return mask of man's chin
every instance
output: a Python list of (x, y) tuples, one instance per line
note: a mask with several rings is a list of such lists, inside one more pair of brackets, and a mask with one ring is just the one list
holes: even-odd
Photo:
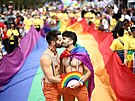
[(64, 48), (68, 48), (68, 46), (61, 46)]
[(64, 46), (59, 45), (61, 46), (57, 46), (57, 48), (62, 48)]

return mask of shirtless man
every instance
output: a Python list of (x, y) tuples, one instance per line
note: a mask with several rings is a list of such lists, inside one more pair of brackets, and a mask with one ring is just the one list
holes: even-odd
[(41, 67), (44, 74), (43, 85), (43, 92), (46, 99), (46, 101), (60, 101), (60, 93), (58, 91), (58, 85), (56, 84), (60, 83), (61, 79), (60, 77), (59, 79), (60, 75), (60, 60), (57, 53), (56, 49), (61, 47), (61, 33), (55, 30), (53, 31), (51, 31), (47, 34), (46, 39), (48, 43), (48, 48), (44, 51), (42, 56), (40, 60)]
[[(79, 46), (75, 46), (77, 39), (77, 37), (75, 33), (74, 32), (66, 31), (62, 34), (62, 46), (66, 48), (66, 50), (62, 53), (60, 57), (62, 64), (63, 68), (63, 72), (66, 74), (73, 71), (77, 71), (83, 74), (83, 78), (77, 82), (78, 83), (72, 85), (69, 87), (65, 88), (65, 91), (63, 95), (64, 101), (75, 101), (75, 96), (78, 100), (79, 101), (90, 101), (90, 97), (93, 89), (94, 87), (94, 73), (92, 65), (90, 61), (90, 59), (88, 54), (84, 47)], [(88, 79), (89, 83), (88, 86), (89, 84), (88, 91), (85, 85), (85, 83)], [(83, 73), (86, 72), (85, 74)]]

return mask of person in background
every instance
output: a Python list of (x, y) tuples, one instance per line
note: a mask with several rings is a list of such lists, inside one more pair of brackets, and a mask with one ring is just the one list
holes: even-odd
[[(129, 36), (128, 28), (129, 26), (129, 20), (125, 19), (124, 21), (119, 20), (115, 27), (113, 31), (112, 31), (114, 39), (118, 38), (118, 37), (117, 33), (119, 29), (123, 28), (124, 30), (124, 36)], [(119, 19), (119, 15), (118, 14), (116, 15), (117, 19)]]
[(15, 23), (18, 31), (19, 33), (19, 35), (21, 38), (24, 30), (24, 23), (23, 25), (24, 18), (20, 15), (19, 14), (15, 20)]
[(110, 15), (111, 15), (110, 20), (110, 31), (111, 31), (115, 28), (117, 21), (114, 17), (116, 16), (113, 11), (112, 11)]
[(39, 15), (35, 15), (35, 17), (33, 21), (34, 28), (38, 31), (42, 28), (43, 28), (44, 22), (42, 19), (41, 20)]
[(134, 26), (135, 24), (135, 12), (134, 10), (132, 17), (131, 16), (131, 20), (133, 24)]
[(5, 23), (2, 28), (2, 43), (4, 46), (6, 53), (9, 49), (8, 46), (8, 42), (9, 40), (7, 34), (7, 27)]
[(1, 59), (3, 55), (2, 48), (2, 35), (0, 31), (0, 59)]
[(96, 27), (97, 30), (100, 25), (101, 16), (99, 12), (96, 16), (94, 23), (95, 23)]
[(23, 22), (24, 24), (24, 30), (25, 30), (24, 34), (28, 33), (28, 30), (29, 32), (31, 25), (32, 27), (32, 19), (30, 14), (28, 14), (26, 18), (25, 18)]
[(105, 32), (109, 32), (111, 30), (109, 29), (110, 27), (109, 23), (106, 13), (103, 13), (102, 15), (101, 24), (103, 27)]
[(124, 29), (122, 28), (121, 27), (118, 31), (118, 38), (114, 39), (110, 47), (110, 49), (114, 52), (115, 50), (118, 54), (123, 64), (124, 62), (124, 46), (125, 38), (123, 37), (124, 33)]
[(121, 17), (122, 19), (126, 19), (130, 21), (131, 19), (130, 14), (129, 16), (129, 11), (128, 11), (125, 9), (124, 9), (122, 14)]
[(131, 35), (125, 43), (124, 46), (124, 64), (128, 66), (127, 67), (131, 69), (132, 71), (133, 67), (133, 54), (135, 51), (135, 26), (134, 24), (131, 28)]
[(19, 32), (18, 31), (16, 28), (15, 23), (11, 23), (10, 25), (10, 29), (9, 30), (8, 28), (7, 35), (9, 39), (9, 49), (8, 53), (11, 53), (13, 50), (14, 52), (14, 50), (18, 45)]

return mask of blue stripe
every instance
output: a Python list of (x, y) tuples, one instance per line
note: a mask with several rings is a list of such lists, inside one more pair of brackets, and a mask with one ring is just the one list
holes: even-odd
[(45, 40), (41, 37), (38, 41), (36, 45), (33, 50), (29, 56), (26, 60), (22, 68), (21, 69), (12, 79), (4, 88), (4, 91), (2, 92), (0, 92), (0, 101), (27, 101), (28, 99), (29, 94), (31, 87), (34, 77), (36, 74), (40, 64), (40, 60), (39, 62), (41, 56), (43, 52), (47, 47), (48, 46)]

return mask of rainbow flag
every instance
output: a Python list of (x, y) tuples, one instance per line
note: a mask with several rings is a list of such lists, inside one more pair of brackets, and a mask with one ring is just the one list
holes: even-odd
[[(94, 25), (89, 26), (86, 22), (86, 19), (81, 19), (83, 20), (67, 27), (63, 30), (70, 30), (76, 32), (78, 37), (78, 42), (79, 44), (84, 46), (87, 50), (90, 55), (92, 66), (93, 64), (94, 72), (94, 77), (95, 87), (92, 93), (91, 99), (93, 99), (90, 101), (135, 101), (135, 77), (129, 69), (124, 65), (123, 65), (118, 56), (117, 53), (111, 51), (109, 48), (110, 45), (113, 40), (112, 34), (95, 30)], [(47, 43), (43, 37), (41, 37), (41, 32), (37, 32), (34, 28), (31, 28), (31, 29), (27, 35), (21, 40), (20, 47), (15, 50), (14, 52), (3, 57), (3, 58), (0, 62), (0, 101), (45, 101), (45, 99), (42, 92), (42, 88), (40, 83), (41, 79), (43, 76), (42, 69), (41, 71), (39, 60), (42, 53), (46, 48), (47, 47)]]
[(87, 49), (89, 54), (90, 54), (91, 61), (93, 65), (94, 71), (94, 75), (95, 87), (92, 94), (92, 101), (135, 101), (135, 95), (134, 97), (135, 89), (135, 75), (124, 65), (122, 63), (117, 53), (111, 51), (110, 48), (109, 48), (113, 40), (113, 38), (112, 33), (108, 33), (97, 30), (95, 30), (95, 26), (93, 23), (91, 26), (87, 24), (86, 20), (85, 19), (81, 19), (83, 20), (72, 25), (65, 29), (68, 30), (73, 31), (77, 33), (78, 39), (78, 43), (82, 45)]
[(39, 61), (41, 56), (43, 52), (46, 48), (48, 46), (46, 41), (45, 40), (41, 35), (42, 31), (38, 32), (32, 27), (28, 33), (21, 41), (19, 46), (15, 51), (10, 54), (4, 56), (0, 62), (0, 100), (3, 101), (38, 101), (44, 101), (44, 97), (42, 91), (41, 82), (40, 84), (41, 79), (43, 76), (42, 70), (41, 70)]

